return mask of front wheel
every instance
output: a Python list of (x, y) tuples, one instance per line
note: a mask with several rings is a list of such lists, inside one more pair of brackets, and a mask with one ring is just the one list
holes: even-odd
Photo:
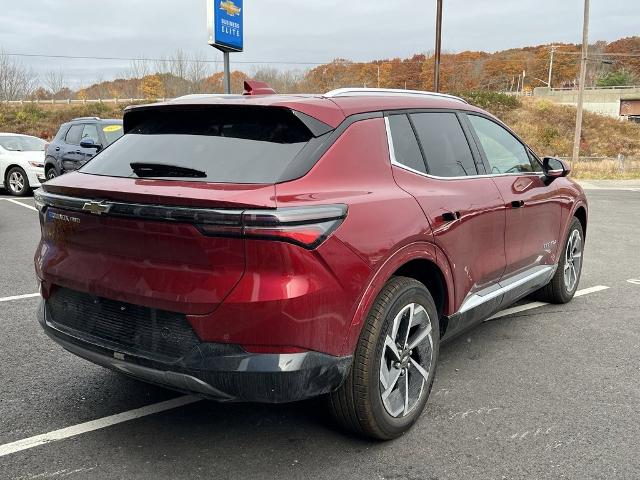
[(6, 183), (8, 190), (11, 195), (18, 196), (25, 196), (31, 191), (29, 181), (27, 176), (25, 172), (22, 168), (18, 167), (12, 167), (7, 173), (6, 179)]
[(57, 173), (55, 167), (50, 167), (46, 172), (46, 180), (50, 180), (57, 177)]
[(381, 291), (371, 309), (364, 326), (356, 349), (351, 370), (343, 385), (330, 395), (330, 407), (335, 418), (342, 426), (363, 436), (381, 440), (396, 438), (408, 430), (417, 420), (425, 407), (434, 379), (439, 350), (439, 322), (436, 307), (428, 289), (416, 280), (404, 277), (393, 277)]
[(562, 253), (558, 263), (557, 269), (551, 281), (535, 293), (534, 297), (539, 300), (550, 303), (561, 304), (569, 302), (575, 294), (579, 283), (583, 261), (584, 232), (580, 221), (574, 217), (572, 221), (564, 244)]

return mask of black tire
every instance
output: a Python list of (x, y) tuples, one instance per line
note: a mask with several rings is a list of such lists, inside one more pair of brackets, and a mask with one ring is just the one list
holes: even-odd
[(13, 167), (7, 171), (5, 179), (5, 186), (10, 195), (22, 197), (28, 195), (31, 191), (31, 189), (27, 175), (21, 167)]
[[(568, 303), (574, 296), (580, 280), (583, 259), (582, 255), (584, 242), (584, 235), (582, 226), (579, 220), (574, 217), (571, 223), (561, 251), (557, 269), (552, 279), (549, 283), (533, 294), (534, 298), (547, 303), (560, 304)], [(567, 252), (570, 240), (574, 237), (576, 231), (580, 241), (580, 260), (575, 271), (575, 283), (568, 285), (565, 279), (565, 273), (571, 266)], [(576, 267), (575, 257), (571, 263)]]
[(47, 169), (45, 174), (46, 180), (47, 181), (57, 177), (58, 175), (56, 170), (55, 167), (52, 166)]
[[(439, 350), (439, 319), (433, 298), (426, 287), (415, 279), (403, 277), (394, 277), (389, 280), (376, 299), (364, 324), (355, 352), (350, 372), (341, 387), (329, 395), (329, 404), (332, 415), (341, 426), (359, 435), (380, 440), (388, 440), (400, 436), (414, 424), (424, 409), (433, 383)], [(388, 336), (393, 335), (394, 321), (398, 316), (397, 338), (403, 336), (405, 316), (399, 316), (403, 311), (410, 316), (413, 311), (418, 312), (413, 318), (423, 323), (412, 326), (406, 336), (408, 343), (423, 336), (429, 323), (430, 337), (425, 337), (412, 349), (410, 357), (408, 346), (403, 352), (404, 358), (403, 363), (394, 361), (387, 363), (387, 356), (396, 354), (384, 343)], [(408, 402), (404, 401), (404, 409), (400, 416), (393, 416), (385, 403), (393, 400), (402, 407), (403, 398), (399, 399), (405, 390), (401, 383), (405, 381), (408, 389), (421, 385), (420, 389), (413, 388), (412, 408), (407, 409)], [(396, 391), (393, 386), (386, 391), (394, 391), (382, 400), (383, 389), (380, 370), (387, 368), (388, 379), (395, 376)], [(423, 307), (426, 319), (421, 309), (410, 310), (412, 304)], [(425, 372), (420, 374), (416, 361), (424, 368)], [(408, 365), (403, 371), (395, 365)], [(383, 355), (385, 364), (390, 367), (383, 367)]]

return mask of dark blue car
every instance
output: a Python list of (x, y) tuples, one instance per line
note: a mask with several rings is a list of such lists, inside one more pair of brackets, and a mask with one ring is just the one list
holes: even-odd
[(46, 178), (50, 179), (70, 171), (76, 170), (82, 166), (98, 152), (115, 141), (123, 135), (122, 120), (112, 119), (101, 119), (97, 117), (82, 117), (74, 119), (67, 123), (62, 124), (54, 139), (46, 148), (45, 169)]

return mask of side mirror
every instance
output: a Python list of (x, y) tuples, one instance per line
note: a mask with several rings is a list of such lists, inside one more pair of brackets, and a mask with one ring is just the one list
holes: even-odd
[(101, 148), (102, 150), (102, 145), (101, 145), (94, 140), (94, 139), (88, 137), (81, 140), (80, 145), (83, 148), (90, 148), (88, 149), (95, 148), (98, 152)]
[(571, 171), (569, 164), (563, 160), (553, 157), (543, 157), (543, 171), (546, 177), (550, 179), (568, 176)]

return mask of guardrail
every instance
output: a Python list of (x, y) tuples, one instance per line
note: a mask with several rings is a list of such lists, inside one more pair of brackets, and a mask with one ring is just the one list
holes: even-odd
[[(585, 87), (584, 91), (616, 90), (640, 89), (640, 84), (635, 86), (616, 86), (594, 87)], [(552, 91), (576, 91), (580, 89), (577, 87), (564, 87), (554, 88), (556, 87), (549, 89)], [(542, 89), (548, 89), (548, 87), (535, 87)]]
[(139, 102), (162, 102), (173, 99), (164, 97), (162, 98), (119, 98), (97, 99), (65, 99), (37, 100), (39, 99), (31, 100), (4, 100), (0, 101), (1, 104), (14, 105), (32, 104), (39, 105), (71, 105), (94, 104), (100, 103), (115, 104), (129, 104)]

